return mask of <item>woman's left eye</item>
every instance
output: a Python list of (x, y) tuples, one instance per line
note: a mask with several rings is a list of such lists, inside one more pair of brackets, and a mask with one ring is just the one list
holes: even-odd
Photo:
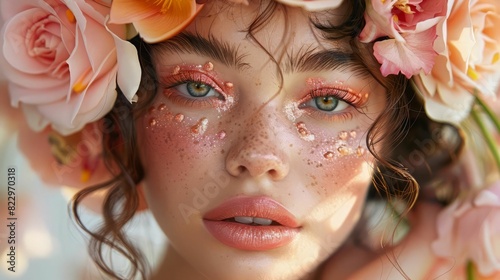
[(319, 109), (320, 111), (329, 112), (336, 112), (341, 111), (347, 108), (349, 105), (348, 103), (336, 97), (331, 95), (326, 95), (328, 96), (320, 96), (314, 97), (304, 104), (305, 106)]
[(201, 82), (191, 81), (189, 81), (178, 85), (174, 88), (178, 91), (184, 94), (186, 97), (197, 98), (205, 97), (218, 96), (220, 95), (213, 87), (205, 83)]

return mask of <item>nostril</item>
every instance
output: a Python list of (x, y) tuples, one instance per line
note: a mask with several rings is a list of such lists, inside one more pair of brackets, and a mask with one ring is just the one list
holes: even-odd
[(239, 167), (238, 165), (237, 172), (239, 174), (243, 174), (245, 172), (246, 168), (245, 167), (240, 165)]
[(268, 174), (269, 174), (271, 178), (278, 178), (279, 176), (279, 172), (277, 170), (273, 169), (269, 170), (268, 169)]

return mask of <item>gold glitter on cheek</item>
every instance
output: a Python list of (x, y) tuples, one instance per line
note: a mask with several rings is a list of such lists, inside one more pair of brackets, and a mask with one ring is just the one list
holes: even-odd
[(346, 146), (344, 145), (342, 145), (337, 148), (339, 149), (337, 149), (340, 154), (340, 155), (345, 156), (350, 155), (351, 153), (350, 149)]
[(324, 154), (324, 158), (328, 159), (332, 159), (334, 157), (334, 153), (330, 151), (329, 151)]
[(153, 119), (150, 119), (149, 124), (150, 127), (153, 127), (157, 125), (157, 122), (155, 118), (151, 118)]
[(223, 140), (226, 136), (226, 132), (223, 130), (217, 133), (217, 138), (221, 140)]
[(358, 148), (356, 150), (356, 155), (359, 157), (363, 156), (366, 152), (365, 148), (364, 148), (360, 146), (358, 146)]
[(225, 85), (227, 88), (233, 88), (234, 86), (234, 84), (230, 82), (226, 82)]
[(303, 112), (303, 110), (299, 109), (299, 103), (297, 102), (290, 102), (284, 106), (284, 111), (289, 121), (295, 122), (295, 120), (302, 116)]
[(345, 131), (341, 131), (340, 133), (339, 131), (338, 138), (342, 140), (347, 140), (348, 136), (348, 133)]
[(296, 124), (297, 131), (303, 140), (310, 141), (316, 140), (315, 139), (315, 135), (310, 132), (309, 131), (306, 126), (303, 122), (300, 122)]
[(357, 132), (354, 130), (353, 130), (349, 133), (350, 135), (350, 137), (354, 139), (355, 138), (357, 137)]
[(208, 126), (208, 119), (206, 118), (201, 118), (195, 125), (191, 127), (191, 131), (193, 134), (197, 134), (200, 135), (204, 134)]
[(166, 105), (162, 103), (162, 104), (159, 105), (158, 108), (159, 111), (164, 111), (166, 109)]

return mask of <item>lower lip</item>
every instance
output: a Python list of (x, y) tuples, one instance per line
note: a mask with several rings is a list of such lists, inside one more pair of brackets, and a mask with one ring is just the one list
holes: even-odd
[(253, 226), (232, 222), (204, 220), (204, 223), (209, 232), (218, 240), (225, 245), (242, 250), (248, 250), (259, 251), (268, 250), (284, 246), (290, 243), (295, 238), (299, 231), (299, 229), (282, 226)]

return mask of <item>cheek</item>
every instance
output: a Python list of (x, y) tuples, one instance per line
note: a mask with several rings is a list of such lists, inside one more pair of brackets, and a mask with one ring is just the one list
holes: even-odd
[(369, 184), (372, 172), (370, 167), (373, 162), (373, 156), (367, 151), (366, 142), (366, 132), (367, 128), (360, 128), (341, 130), (326, 132), (323, 130), (316, 131), (308, 129), (304, 123), (297, 124), (297, 132), (303, 139), (305, 143), (305, 148), (300, 151), (299, 155), (306, 167), (306, 173), (309, 178), (309, 186), (316, 188), (317, 193), (322, 196), (328, 196), (333, 193), (337, 194), (348, 187), (363, 186)]
[[(209, 171), (209, 167), (213, 168), (219, 162), (218, 157), (222, 157), (224, 151), (221, 143), (225, 138), (225, 131), (216, 128), (220, 125), (205, 117), (194, 117), (171, 111), (163, 104), (152, 106), (145, 115), (137, 121), (137, 125), (141, 154), (141, 158), (146, 174), (146, 183), (152, 195), (164, 195), (163, 191), (186, 193), (186, 199), (192, 196), (189, 192), (189, 188), (201, 184)], [(215, 168), (223, 168), (218, 166)]]

